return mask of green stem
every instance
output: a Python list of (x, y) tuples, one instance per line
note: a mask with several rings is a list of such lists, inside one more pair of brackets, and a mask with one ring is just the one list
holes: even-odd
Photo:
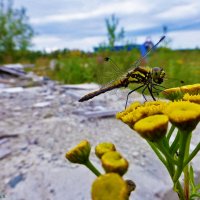
[(179, 198), (179, 200), (185, 200), (184, 195), (183, 189), (179, 181), (177, 181), (175, 185), (174, 183), (174, 191), (178, 194)]
[(151, 141), (146, 140), (152, 149), (156, 154), (157, 156), (166, 167), (167, 163), (164, 157), (163, 156), (158, 150), (154, 144), (155, 143), (149, 142)]
[(178, 131), (176, 136), (172, 144), (171, 143), (170, 151), (173, 156), (174, 152), (175, 154), (178, 149), (179, 145), (180, 132)]
[(184, 168), (183, 172), (184, 170), (184, 192), (185, 200), (189, 200), (189, 176), (188, 165)]
[[(188, 200), (189, 200), (189, 194), (190, 196), (189, 191), (189, 168), (188, 163), (184, 168), (183, 173), (184, 171), (184, 191), (185, 199)], [(190, 132), (188, 136), (187, 142), (185, 148), (185, 153), (184, 162), (189, 156), (190, 144), (192, 133)]]
[[(167, 152), (163, 150), (160, 150), (163, 148), (159, 148), (159, 147), (158, 143), (154, 143), (149, 141), (147, 141), (153, 150), (161, 161), (165, 166), (167, 169), (171, 177), (173, 177), (173, 172), (174, 170), (172, 164), (169, 162), (168, 162), (166, 154), (163, 152)], [(162, 143), (161, 141), (161, 145), (162, 147)]]
[(179, 142), (180, 146), (179, 151), (178, 166), (175, 174), (173, 178), (173, 182), (176, 183), (176, 182), (179, 178), (180, 177), (183, 170), (183, 165), (185, 157), (186, 150), (185, 148), (187, 144), (189, 133), (182, 131), (180, 131), (180, 144)]
[(167, 145), (165, 139), (167, 138), (163, 138), (163, 140), (160, 140), (160, 141), (156, 143), (158, 148), (165, 156), (168, 161), (171, 161), (169, 162), (177, 165), (178, 163), (171, 155), (169, 152), (169, 145)]
[(172, 124), (169, 131), (167, 135), (167, 140), (169, 141), (171, 136), (174, 131), (176, 127)]
[(96, 176), (100, 176), (101, 174), (90, 161), (89, 159), (88, 162), (84, 165), (91, 170)]
[(184, 162), (184, 167), (191, 161), (200, 150), (200, 143), (199, 143), (188, 157)]

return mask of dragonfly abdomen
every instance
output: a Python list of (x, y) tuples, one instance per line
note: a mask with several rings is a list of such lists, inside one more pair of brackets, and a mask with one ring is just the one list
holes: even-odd
[(123, 86), (121, 82), (120, 83), (111, 85), (112, 86), (105, 87), (90, 93), (84, 96), (80, 99), (79, 98), (79, 102), (87, 101), (88, 100), (93, 98), (94, 97), (106, 92), (114, 89), (119, 88)]

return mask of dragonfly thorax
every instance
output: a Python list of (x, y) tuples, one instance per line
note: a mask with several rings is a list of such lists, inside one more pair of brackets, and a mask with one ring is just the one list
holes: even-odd
[(160, 84), (163, 82), (165, 76), (165, 72), (162, 68), (158, 67), (154, 67), (153, 69), (152, 67), (152, 70), (151, 74), (152, 78), (155, 83)]

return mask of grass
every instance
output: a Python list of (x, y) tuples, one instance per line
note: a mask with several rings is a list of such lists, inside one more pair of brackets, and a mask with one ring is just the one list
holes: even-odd
[[(128, 52), (127, 51), (113, 52), (106, 52), (86, 53), (78, 51), (69, 51), (61, 54), (57, 54), (56, 59), (56, 64), (52, 70), (49, 65), (51, 59), (48, 57), (42, 57), (38, 58), (35, 62), (36, 66), (34, 70), (36, 73), (50, 77), (52, 79), (57, 80), (63, 83), (68, 84), (73, 84), (91, 82), (95, 82), (103, 84), (111, 80), (117, 78), (121, 74), (125, 73), (130, 67), (140, 56), (140, 52), (136, 49)], [(163, 67), (166, 72), (168, 79), (166, 82), (167, 87), (179, 86), (182, 79), (186, 84), (190, 84), (194, 83), (199, 82), (200, 68), (200, 50), (173, 50), (161, 48), (150, 54), (150, 55), (147, 59), (147, 65), (151, 67)], [(118, 68), (114, 67), (111, 62), (105, 62), (104, 59), (107, 56), (112, 58), (113, 61), (117, 64)]]

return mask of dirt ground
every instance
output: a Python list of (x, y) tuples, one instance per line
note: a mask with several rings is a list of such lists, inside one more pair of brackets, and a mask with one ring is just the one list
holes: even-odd
[[(130, 166), (125, 178), (134, 180), (137, 186), (136, 191), (132, 193), (130, 199), (138, 200), (177, 199), (177, 197), (168, 196), (164, 198), (171, 188), (171, 182), (164, 167), (152, 152), (150, 148), (145, 141), (127, 126), (123, 124), (113, 116), (105, 117), (95, 117), (83, 115), (87, 111), (94, 112), (98, 110), (111, 111), (122, 110), (124, 106), (125, 100), (124, 95), (104, 94), (92, 101), (84, 103), (80, 103), (76, 100), (81, 96), (89, 91), (73, 89), (67, 89), (62, 86), (53, 84), (38, 87), (28, 88), (15, 91), (0, 91), (0, 136), (5, 135), (9, 135), (12, 137), (1, 138), (0, 143), (1, 156), (0, 165), (0, 195), (4, 195), (4, 200), (31, 200), (35, 199), (40, 200), (90, 200), (90, 189), (95, 177), (90, 171), (82, 166), (69, 163), (65, 158), (65, 152), (85, 138), (90, 141), (92, 147), (91, 159), (96, 166), (103, 172), (99, 161), (94, 154), (94, 149), (95, 145), (103, 141), (108, 141), (113, 142), (122, 154), (129, 162)], [(200, 140), (199, 132), (196, 129), (193, 139), (193, 144), (197, 144)], [(131, 98), (140, 100), (142, 99), (140, 94), (135, 93)], [(200, 166), (200, 160), (199, 157), (195, 159), (194, 167)]]

